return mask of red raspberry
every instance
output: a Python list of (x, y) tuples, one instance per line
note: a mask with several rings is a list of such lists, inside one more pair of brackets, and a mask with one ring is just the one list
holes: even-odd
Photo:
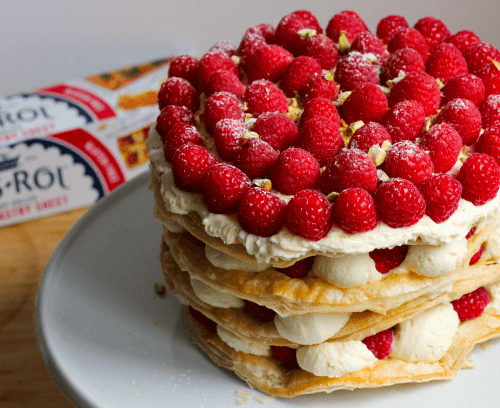
[(387, 140), (392, 143), (391, 137), (385, 128), (381, 125), (375, 122), (369, 122), (357, 130), (351, 138), (349, 142), (348, 149), (359, 149), (365, 152), (368, 152), (370, 148), (375, 145), (381, 146), (385, 140)]
[(282, 151), (289, 147), (294, 142), (298, 135), (298, 129), (295, 122), (284, 114), (279, 112), (266, 112), (259, 116), (254, 124), (253, 131), (259, 135), (260, 139), (265, 141), (271, 145), (274, 150)]
[(159, 134), (164, 141), (166, 135), (172, 128), (176, 123), (183, 123), (194, 126), (196, 125), (196, 122), (193, 113), (187, 108), (183, 106), (169, 105), (162, 109), (157, 119), (156, 129)]
[(360, 120), (366, 123), (372, 121), (379, 121), (388, 109), (388, 102), (385, 95), (378, 85), (369, 83), (365, 83), (354, 90), (343, 104), (342, 109), (344, 120), (349, 124)]
[(388, 44), (388, 51), (391, 53), (403, 48), (410, 48), (416, 50), (421, 56), (425, 64), (429, 53), (429, 51), (426, 40), (420, 32), (413, 28), (406, 28), (398, 31), (392, 36)]
[(414, 27), (417, 30), (423, 35), (426, 41), (430, 52), (440, 44), (446, 41), (451, 37), (451, 33), (443, 22), (433, 17), (425, 17), (419, 20), (418, 20)]
[(328, 70), (332, 70), (335, 66), (338, 60), (338, 51), (335, 42), (330, 38), (324, 35), (315, 35), (317, 36), (310, 37), (305, 40), (301, 53), (303, 55), (311, 57), (318, 61), (322, 69)]
[(484, 65), (490, 63), (494, 60), (499, 61), (500, 59), (500, 51), (492, 45), (488, 43), (473, 43), (467, 50), (464, 55), (468, 65), (469, 72), (477, 76)]
[(281, 193), (287, 195), (292, 195), (304, 189), (312, 188), (316, 183), (320, 175), (320, 166), (314, 157), (309, 153), (302, 149), (296, 148), (289, 148), (280, 154), (274, 167), (271, 171), (271, 177), (274, 187)]
[(178, 148), (175, 152), (172, 158), (172, 169), (175, 185), (182, 190), (192, 192), (200, 192), (202, 188), (201, 185), (203, 178), (208, 169), (217, 163), (217, 158), (206, 149), (205, 147), (193, 144), (187, 144)]
[(312, 241), (319, 241), (327, 235), (332, 226), (332, 206), (325, 196), (313, 190), (302, 190), (293, 196), (287, 205), (285, 217), (285, 226), (294, 234)]
[(441, 91), (443, 96), (442, 102), (443, 106), (452, 100), (457, 98), (470, 100), (477, 106), (485, 97), (485, 87), (482, 80), (473, 74), (467, 73), (465, 74), (459, 75), (449, 80)]
[(500, 95), (490, 95), (480, 104), (480, 112), (482, 120), (482, 124), (483, 128), (487, 128), (495, 124), (500, 122)]
[(375, 266), (378, 272), (385, 274), (401, 265), (405, 258), (407, 254), (409, 247), (408, 245), (402, 245), (391, 248), (386, 248), (376, 249), (370, 252), (369, 253), (370, 258), (375, 262)]
[(483, 66), (478, 75), (484, 83), (485, 89), (485, 95), (488, 96), (492, 94), (500, 94), (500, 69), (495, 64), (491, 63)]
[(278, 82), (284, 74), (293, 60), (293, 55), (285, 49), (277, 45), (270, 45), (257, 49), (250, 58), (249, 62), (246, 66), (246, 71), (249, 83), (256, 80), (263, 79), (273, 82)]
[(376, 33), (379, 38), (387, 45), (394, 34), (401, 29), (408, 28), (409, 26), (404, 16), (398, 15), (389, 15), (389, 16), (382, 18), (379, 22), (377, 26)]
[(420, 187), (420, 191), (425, 199), (426, 205), (426, 214), (436, 223), (441, 223), (445, 221), (457, 210), (462, 191), (462, 186), (456, 179), (448, 174), (435, 174)]
[(475, 151), (480, 153), (484, 153), (494, 158), (500, 167), (500, 122), (494, 125), (485, 129), (484, 133), (481, 135), (475, 147)]
[(219, 92), (210, 96), (207, 100), (205, 104), (203, 118), (207, 132), (211, 135), (214, 133), (217, 122), (223, 119), (233, 119), (242, 121), (244, 117), (242, 109), (236, 96), (227, 92)]
[(248, 112), (255, 117), (257, 117), (266, 112), (276, 112), (287, 113), (289, 105), (285, 95), (276, 85), (269, 81), (265, 80), (258, 80), (251, 83), (247, 88), (245, 95), (245, 100), (248, 106)]
[(347, 234), (353, 234), (365, 232), (373, 230), (377, 225), (378, 221), (374, 201), (372, 197), (366, 190), (359, 188), (349, 188), (342, 191), (335, 200), (333, 206), (333, 211), (335, 223)]
[(422, 195), (412, 182), (399, 178), (390, 178), (379, 186), (375, 193), (374, 198), (379, 218), (382, 221), (392, 228), (396, 228), (407, 227), (415, 224), (425, 215), (425, 201)]
[(280, 86), (284, 93), (289, 97), (293, 97), (296, 92), (300, 92), (303, 87), (307, 85), (314, 74), (323, 72), (319, 64), (315, 59), (305, 56), (301, 56), (296, 58), (291, 62), (281, 80)]
[(302, 99), (302, 103), (305, 104), (310, 100), (317, 97), (322, 97), (329, 100), (334, 101), (337, 99), (339, 93), (338, 92), (337, 85), (333, 78), (333, 75), (329, 71), (325, 71), (318, 74), (313, 75), (311, 79), (308, 84), (301, 89), (300, 95)]
[(425, 112), (422, 104), (413, 100), (407, 100), (395, 104), (383, 117), (380, 123), (382, 124), (390, 135), (393, 143), (396, 143), (403, 140), (408, 140), (415, 141), (416, 138), (420, 136), (425, 124)]
[(305, 103), (303, 105), (303, 111), (300, 118), (300, 123), (302, 127), (309, 120), (313, 118), (318, 116), (322, 116), (332, 120), (339, 128), (341, 123), (339, 114), (336, 107), (331, 100), (320, 97), (310, 99)]
[(461, 52), (452, 44), (444, 43), (435, 47), (431, 52), (426, 63), (426, 72), (435, 78), (439, 79), (445, 83), (452, 78), (458, 75), (468, 73), (467, 63)]
[(467, 240), (473, 236), (476, 232), (477, 228), (475, 227), (473, 227), (468, 233), (466, 236), (466, 238)]
[(281, 365), (288, 370), (295, 370), (300, 368), (297, 361), (296, 354), (296, 349), (284, 346), (271, 346), (271, 352), (274, 358), (278, 360)]
[(277, 27), (275, 33), (276, 39), (276, 43), (296, 55), (298, 55), (305, 41), (299, 36), (298, 31), (305, 29), (312, 29), (316, 30), (318, 34), (322, 34), (323, 32), (316, 18), (309, 12), (305, 10), (299, 10), (282, 18)]
[(473, 203), (476, 206), (482, 205), (491, 200), (496, 196), (500, 185), (500, 169), (494, 158), (482, 153), (476, 153), (466, 159), (458, 174), (457, 178), (462, 185), (463, 189), (462, 194), (462, 198)]
[(386, 84), (388, 80), (394, 79), (399, 76), (400, 70), (406, 74), (413, 72), (424, 71), (425, 69), (425, 64), (420, 54), (416, 50), (409, 48), (403, 48), (398, 50), (397, 50), (392, 54), (383, 68), (381, 74), (381, 80), (382, 84)]
[(206, 92), (208, 83), (213, 73), (218, 70), (226, 70), (238, 74), (238, 70), (234, 61), (224, 52), (208, 52), (200, 60), (196, 76), (196, 82), (199, 92)]
[(363, 54), (371, 53), (377, 57), (376, 65), (384, 65), (387, 61), (389, 59), (390, 55), (385, 46), (383, 41), (373, 34), (368, 31), (366, 31), (359, 34), (351, 45), (350, 52), (359, 52)]
[(428, 152), (434, 166), (434, 172), (439, 173), (445, 173), (452, 169), (458, 159), (462, 146), (462, 139), (456, 130), (449, 123), (443, 123), (432, 126), (428, 131), (423, 134), (419, 144), (421, 148)]
[(344, 146), (344, 142), (336, 123), (327, 118), (319, 116), (311, 119), (304, 124), (299, 131), (295, 146), (302, 148), (312, 154), (320, 164), (320, 168), (324, 166), (336, 156)]
[(273, 310), (266, 307), (244, 299), (244, 309), (243, 307), (244, 312), (262, 323), (266, 323), (274, 321), (274, 317), (276, 313)]
[(358, 34), (368, 30), (368, 28), (363, 20), (359, 16), (358, 14), (353, 11), (347, 11), (347, 10), (336, 14), (330, 19), (328, 25), (326, 29), (326, 35), (336, 42), (339, 40), (340, 31), (344, 31), (350, 43), (354, 41)]
[(299, 17), (306, 23), (307, 27), (316, 30), (318, 34), (322, 34), (323, 30), (320, 25), (317, 19), (310, 11), (306, 10), (299, 10), (292, 12), (291, 15)]
[(213, 73), (207, 85), (207, 97), (212, 95), (218, 92), (227, 92), (233, 94), (240, 99), (242, 99), (245, 93), (245, 86), (241, 82), (238, 77), (235, 73), (231, 71), (222, 70), (218, 70)]
[(200, 105), (200, 98), (199, 94), (193, 86), (185, 79), (177, 77), (171, 77), (161, 85), (158, 95), (158, 103), (160, 110), (169, 105), (173, 105), (184, 106), (194, 112), (198, 110)]
[(476, 264), (481, 258), (485, 250), (484, 246), (482, 244), (481, 246), (477, 252), (472, 256), (469, 262), (469, 266)]
[(198, 67), (199, 61), (193, 57), (186, 55), (180, 55), (170, 62), (168, 73), (168, 77), (178, 77), (183, 78), (190, 82), (194, 86), (196, 86), (196, 72)]
[(480, 287), (474, 291), (464, 295), (457, 300), (451, 302), (461, 321), (465, 321), (472, 320), (482, 315), (485, 309), (491, 301), (490, 295), (486, 288)]
[(226, 40), (221, 40), (209, 49), (209, 52), (223, 52), (227, 54), (228, 56), (232, 56), (236, 54), (237, 52), (237, 47), (233, 44), (230, 42)]
[(477, 42), (481, 42), (481, 40), (474, 32), (467, 30), (461, 30), (449, 38), (447, 42), (451, 43), (454, 45), (464, 54), (471, 45)]
[(373, 193), (377, 187), (377, 169), (372, 161), (365, 152), (358, 149), (345, 149), (334, 158), (334, 160), (327, 164), (325, 171), (322, 173), (320, 183), (321, 190), (326, 194), (333, 192), (340, 192), (349, 188), (361, 188), (366, 190), (370, 193)]
[(248, 130), (244, 123), (239, 120), (233, 119), (223, 119), (216, 123), (214, 134), (213, 133), (216, 148), (219, 155), (223, 160), (229, 161), (233, 161), (236, 154), (239, 148), (243, 142), (242, 138), (246, 131)]
[(434, 170), (433, 164), (429, 155), (421, 147), (408, 140), (394, 143), (387, 153), (387, 156), (384, 162), (384, 171), (391, 177), (396, 177), (405, 179), (410, 181), (417, 186), (421, 185), (430, 178)]
[(167, 134), (164, 141), (165, 142), (164, 153), (167, 161), (171, 162), (173, 156), (176, 150), (182, 145), (190, 143), (199, 145), (203, 145), (203, 140), (199, 132), (195, 126), (189, 125), (181, 122), (175, 124), (172, 128)]
[(270, 171), (280, 154), (275, 150), (265, 141), (255, 138), (251, 138), (242, 143), (234, 159), (234, 165), (244, 172), (250, 179), (261, 178), (269, 174)]
[(427, 116), (434, 114), (439, 107), (441, 102), (440, 90), (435, 78), (424, 72), (414, 72), (407, 75), (392, 88), (389, 98), (389, 103), (392, 108), (397, 103), (406, 100), (415, 100), (423, 105), (426, 117)]
[(435, 124), (444, 123), (449, 123), (458, 132), (462, 139), (463, 144), (470, 145), (476, 142), (479, 136), (481, 129), (481, 115), (474, 103), (466, 99), (454, 99), (446, 104), (436, 118), (434, 122)]
[(350, 91), (355, 89), (365, 83), (370, 83), (378, 85), (380, 82), (379, 76), (374, 66), (364, 55), (358, 52), (351, 52), (340, 59), (336, 67), (335, 76), (335, 80), (340, 86), (341, 90), (346, 91)]
[(237, 54), (240, 58), (240, 62), (239, 67), (245, 69), (253, 54), (259, 49), (267, 46), (268, 45), (264, 37), (260, 35), (256, 34), (246, 34), (243, 38), (239, 46)]
[(306, 277), (309, 273), (311, 269), (314, 262), (314, 255), (300, 260), (296, 262), (292, 265), (288, 267), (284, 268), (274, 268), (278, 271), (292, 278), (301, 279)]
[(261, 188), (251, 188), (245, 194), (238, 205), (237, 212), (237, 220), (246, 232), (259, 236), (268, 237), (278, 233), (284, 224), (284, 218), (286, 207), (286, 202), (273, 193)]
[(274, 27), (268, 24), (258, 24), (260, 25), (253, 26), (247, 29), (245, 33), (245, 36), (251, 34), (256, 34), (261, 36), (265, 38), (265, 39), (268, 44), (272, 44), (275, 43), (275, 31)]
[(392, 328), (379, 332), (362, 340), (362, 341), (367, 347), (374, 355), (377, 359), (382, 360), (386, 359), (390, 355), (392, 348), (394, 340), (394, 333)]

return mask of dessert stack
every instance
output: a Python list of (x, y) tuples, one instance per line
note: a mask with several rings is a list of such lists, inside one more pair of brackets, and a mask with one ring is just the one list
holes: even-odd
[(197, 333), (198, 343), (218, 365), (230, 369), (253, 387), (275, 396), (290, 397), (302, 394), (453, 378), (467, 363), (467, 355), (475, 344), (500, 335), (500, 240), (497, 234), (500, 224), (500, 51), (465, 29), (452, 35), (441, 20), (424, 16), (411, 28), (403, 16), (391, 15), (381, 20), (372, 34), (357, 13), (346, 10), (333, 15), (324, 31), (313, 14), (301, 9), (283, 17), (276, 27), (262, 23), (247, 29), (238, 47), (226, 41), (220, 41), (198, 60), (188, 55), (179, 56), (170, 64), (169, 77), (158, 92), (160, 114), (146, 141), (151, 170), (150, 188), (155, 198), (154, 216), (164, 227), (160, 258), (167, 286), (186, 306)]

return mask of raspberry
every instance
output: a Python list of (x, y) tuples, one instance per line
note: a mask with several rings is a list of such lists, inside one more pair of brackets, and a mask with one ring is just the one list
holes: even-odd
[(480, 287), (474, 291), (464, 295), (457, 300), (451, 302), (461, 321), (465, 321), (472, 320), (482, 315), (485, 309), (491, 301), (490, 295), (486, 288)]
[(266, 323), (274, 321), (274, 317), (276, 313), (273, 310), (261, 305), (251, 302), (247, 300), (244, 300), (244, 309), (243, 307), (244, 312), (262, 323)]
[(480, 104), (480, 112), (482, 120), (482, 124), (483, 128), (487, 128), (499, 122), (500, 122), (500, 95), (490, 95)]
[(386, 359), (390, 355), (392, 348), (394, 340), (394, 333), (392, 328), (379, 332), (362, 340), (362, 341), (367, 347), (374, 355), (377, 359), (382, 360)]
[(463, 144), (470, 145), (476, 142), (479, 136), (481, 129), (481, 115), (474, 103), (466, 99), (454, 99), (446, 104), (436, 118), (434, 122), (435, 124), (444, 123), (448, 123), (458, 132), (462, 139)]
[(173, 156), (176, 150), (181, 146), (185, 144), (190, 143), (199, 145), (203, 145), (203, 139), (198, 131), (195, 126), (189, 125), (181, 122), (175, 124), (172, 128), (167, 134), (164, 141), (165, 142), (164, 153), (167, 161), (171, 162)]
[(420, 191), (425, 199), (426, 205), (426, 214), (436, 223), (441, 223), (445, 221), (457, 210), (462, 191), (462, 186), (456, 179), (448, 174), (435, 174), (420, 187)]
[(233, 119), (221, 119), (216, 125), (213, 135), (216, 148), (219, 155), (223, 160), (229, 161), (233, 161), (236, 154), (239, 148), (243, 142), (242, 138), (246, 131), (248, 130), (244, 123), (239, 120)]
[(451, 33), (443, 22), (433, 17), (425, 17), (419, 20), (418, 20), (414, 27), (417, 30), (423, 35), (426, 41), (430, 52), (440, 44), (446, 41), (451, 37)]
[(225, 163), (217, 163), (207, 170), (202, 181), (202, 185), (204, 200), (208, 208), (212, 213), (221, 214), (234, 214), (241, 199), (246, 192), (251, 187), (251, 183), (247, 176), (237, 168)]
[(388, 51), (391, 53), (403, 48), (410, 48), (416, 50), (421, 56), (425, 64), (429, 53), (429, 49), (425, 38), (420, 32), (413, 28), (405, 28), (396, 32), (391, 38), (388, 44)]
[(406, 100), (415, 100), (423, 105), (426, 116), (430, 116), (436, 112), (440, 105), (441, 99), (439, 87), (435, 79), (425, 72), (413, 72), (405, 76), (402, 80), (395, 84), (391, 91), (389, 98), (389, 103), (392, 108), (397, 103)]
[(328, 70), (332, 70), (335, 66), (338, 60), (338, 51), (335, 42), (330, 38), (324, 35), (315, 35), (317, 36), (310, 37), (305, 40), (301, 53), (303, 55), (311, 57), (318, 61), (322, 69)]
[(494, 198), (498, 191), (500, 184), (500, 169), (494, 158), (482, 153), (476, 153), (466, 159), (458, 174), (457, 178), (462, 185), (463, 189), (462, 194), (462, 198), (477, 206), (482, 205)]
[(310, 28), (316, 30), (318, 34), (322, 34), (323, 30), (320, 25), (317, 19), (310, 11), (306, 10), (298, 10), (293, 12), (292, 11), (291, 15), (299, 17), (304, 21), (308, 28)]
[(377, 225), (378, 221), (374, 201), (372, 197), (366, 190), (359, 188), (349, 188), (342, 191), (335, 200), (333, 206), (333, 211), (335, 223), (347, 234), (352, 234), (365, 232), (373, 230)]
[(425, 69), (425, 64), (420, 54), (416, 50), (409, 48), (403, 48), (398, 50), (397, 50), (392, 54), (383, 68), (381, 74), (381, 81), (384, 85), (389, 80), (393, 79), (399, 76), (400, 70), (406, 74), (413, 72), (424, 71)]
[(279, 156), (278, 152), (272, 148), (269, 144), (262, 140), (253, 137), (243, 142), (234, 159), (234, 165), (244, 172), (250, 179), (262, 178), (268, 174)]
[(387, 140), (392, 143), (391, 137), (385, 128), (381, 125), (375, 122), (370, 122), (357, 129), (351, 138), (349, 142), (348, 149), (359, 149), (367, 153), (372, 146), (376, 145), (381, 146), (384, 141)]
[(476, 232), (477, 228), (475, 227), (473, 227), (468, 233), (466, 236), (466, 238), (467, 240), (473, 236)]
[(198, 67), (199, 61), (193, 57), (186, 55), (180, 55), (170, 62), (168, 73), (168, 77), (178, 77), (183, 78), (190, 82), (194, 86), (196, 86), (196, 72)]
[(488, 96), (492, 94), (500, 94), (500, 70), (497, 65), (491, 63), (483, 66), (478, 75), (484, 83), (485, 89), (485, 96)]
[(500, 51), (492, 45), (488, 43), (473, 43), (467, 50), (464, 55), (468, 65), (469, 72), (477, 76), (484, 65), (492, 62), (492, 60), (500, 61)]
[(423, 134), (419, 144), (421, 148), (428, 152), (434, 166), (434, 172), (439, 173), (445, 173), (452, 169), (458, 159), (462, 146), (462, 139), (456, 130), (449, 123), (443, 123), (432, 126), (428, 131)]
[(376, 33), (379, 38), (387, 45), (394, 34), (401, 29), (408, 28), (409, 26), (404, 16), (398, 15), (389, 15), (389, 16), (382, 18), (379, 22), (377, 26)]
[(210, 96), (207, 100), (205, 104), (203, 118), (207, 132), (211, 135), (214, 133), (217, 122), (223, 119), (233, 119), (242, 121), (244, 117), (242, 109), (236, 96), (227, 92), (219, 92)]
[(233, 44), (230, 42), (226, 40), (221, 40), (209, 49), (210, 52), (221, 52), (225, 53), (229, 56), (234, 56), (237, 52), (237, 47)]
[(318, 180), (320, 173), (320, 166), (314, 157), (309, 153), (302, 149), (296, 148), (289, 148), (280, 154), (274, 167), (271, 171), (271, 178), (274, 186), (281, 194), (292, 195), (304, 189), (312, 188)]
[(469, 262), (469, 266), (476, 264), (481, 258), (485, 250), (484, 246), (482, 244), (481, 246), (477, 252), (472, 256)]
[(259, 236), (268, 237), (278, 233), (284, 224), (284, 218), (286, 207), (285, 201), (280, 198), (275, 194), (265, 189), (259, 188), (251, 188), (245, 194), (238, 205), (237, 212), (237, 220), (246, 232)]
[(173, 105), (184, 106), (194, 112), (198, 110), (200, 105), (200, 98), (199, 94), (193, 86), (185, 79), (177, 77), (171, 77), (162, 84), (158, 93), (158, 103), (160, 110), (169, 105)]
[(334, 160), (327, 164), (325, 171), (322, 173), (320, 183), (321, 190), (326, 194), (333, 192), (340, 192), (349, 188), (361, 188), (366, 190), (370, 193), (373, 193), (377, 187), (377, 169), (372, 161), (366, 153), (358, 149), (346, 149), (336, 156)]
[(282, 113), (276, 112), (266, 112), (259, 116), (254, 124), (253, 131), (259, 135), (260, 139), (265, 141), (271, 145), (274, 150), (282, 151), (289, 147), (294, 142), (298, 135), (298, 129), (296, 124), (293, 120)]
[(222, 70), (218, 70), (213, 73), (207, 85), (207, 97), (208, 97), (215, 93), (220, 92), (227, 92), (233, 94), (240, 99), (242, 99), (245, 93), (245, 86), (241, 82), (238, 77), (235, 73), (231, 71)]
[(360, 120), (366, 123), (372, 121), (379, 121), (388, 109), (388, 102), (385, 95), (378, 85), (369, 83), (365, 83), (354, 90), (343, 104), (342, 109), (344, 120), (349, 124)]
[(350, 52), (359, 52), (363, 54), (371, 53), (377, 57), (376, 65), (384, 65), (388, 59), (389, 59), (390, 55), (385, 46), (383, 41), (368, 31), (366, 31), (359, 34), (351, 45)]
[(391, 177), (396, 177), (405, 179), (410, 181), (417, 186), (421, 185), (430, 178), (434, 169), (432, 161), (429, 155), (421, 147), (408, 140), (394, 143), (387, 153), (387, 156), (384, 162), (384, 171)]
[(302, 127), (309, 120), (313, 118), (318, 116), (322, 116), (327, 118), (331, 120), (335, 123), (337, 127), (340, 127), (340, 117), (336, 107), (331, 100), (320, 97), (310, 99), (305, 103), (303, 105), (303, 111), (300, 118), (300, 123)]
[(305, 29), (312, 29), (316, 30), (318, 34), (322, 34), (323, 32), (316, 18), (309, 12), (305, 10), (299, 10), (282, 18), (277, 27), (275, 32), (276, 38), (276, 43), (296, 55), (298, 55), (305, 41), (299, 36), (298, 31)]
[(500, 167), (500, 123), (497, 124), (492, 126), (485, 129), (484, 133), (480, 137), (475, 147), (475, 151), (480, 153), (484, 153), (494, 158)]
[(169, 105), (162, 109), (157, 119), (156, 129), (159, 134), (164, 141), (166, 135), (172, 128), (176, 123), (183, 123), (194, 126), (196, 125), (196, 122), (193, 113), (187, 108), (183, 106)]
[(405, 258), (407, 254), (409, 247), (408, 245), (402, 245), (391, 248), (386, 248), (376, 249), (370, 252), (369, 253), (370, 258), (375, 262), (375, 266), (378, 272), (385, 274), (401, 265)]
[(192, 192), (200, 192), (203, 178), (208, 169), (217, 163), (217, 158), (202, 146), (192, 144), (187, 144), (178, 148), (175, 152), (172, 158), (172, 169), (175, 185), (182, 190)]
[(321, 73), (322, 71), (320, 64), (313, 58), (305, 56), (301, 56), (296, 58), (291, 62), (281, 80), (280, 86), (284, 93), (289, 97), (293, 97), (296, 92), (300, 92), (302, 88), (308, 84), (312, 76), (316, 73)]
[(422, 195), (414, 185), (414, 184), (407, 180), (399, 178), (390, 178), (379, 186), (374, 195), (374, 199), (379, 219), (392, 228), (399, 228), (413, 225), (419, 221), (425, 214), (425, 201)]
[(293, 55), (285, 49), (277, 45), (270, 45), (260, 48), (255, 51), (250, 58), (249, 62), (246, 66), (246, 72), (249, 82), (252, 82), (256, 80), (263, 79), (273, 82), (278, 82), (284, 74), (290, 64), (293, 60)]
[(485, 97), (485, 87), (482, 80), (473, 74), (467, 73), (466, 74), (458, 75), (450, 79), (446, 84), (442, 90), (443, 99), (442, 100), (443, 105), (456, 98), (467, 99), (473, 102), (477, 106)]
[(318, 241), (326, 236), (330, 230), (332, 225), (332, 206), (325, 196), (313, 190), (302, 190), (293, 196), (287, 205), (285, 217), (285, 226), (294, 234), (312, 241)]
[(451, 43), (454, 45), (464, 54), (471, 45), (477, 42), (481, 42), (481, 40), (474, 32), (467, 30), (461, 30), (449, 38), (447, 42)]
[(295, 370), (300, 368), (297, 361), (296, 354), (296, 349), (284, 346), (271, 346), (271, 352), (274, 358), (278, 360), (281, 365), (288, 370)]
[(319, 116), (311, 119), (304, 124), (300, 130), (295, 145), (311, 153), (316, 159), (321, 167), (325, 166), (333, 157), (337, 155), (344, 146), (344, 142), (336, 123), (327, 118)]
[(246, 34), (243, 38), (239, 46), (237, 54), (240, 58), (240, 68), (245, 69), (247, 65), (255, 51), (268, 45), (264, 37), (260, 35), (256, 34)]
[(370, 83), (378, 85), (380, 82), (379, 76), (375, 68), (369, 60), (362, 54), (358, 52), (351, 52), (340, 59), (336, 67), (335, 76), (335, 80), (340, 86), (341, 90), (346, 91), (351, 91), (365, 83)]
[(275, 35), (275, 31), (274, 27), (268, 24), (258, 24), (260, 25), (253, 26), (247, 29), (245, 33), (245, 36), (251, 34), (256, 34), (261, 36), (265, 38), (265, 39), (268, 44), (272, 44), (276, 42)]
[(353, 11), (342, 11), (342, 12), (335, 14), (329, 21), (328, 25), (326, 29), (326, 35), (336, 42), (339, 40), (340, 31), (344, 31), (350, 43), (354, 41), (358, 34), (368, 30), (368, 28), (364, 22), (359, 16), (358, 14)]
[(435, 78), (439, 79), (445, 83), (452, 78), (458, 75), (468, 73), (467, 63), (461, 52), (452, 44), (444, 43), (435, 47), (431, 52), (426, 63), (426, 72)]
[(300, 95), (302, 99), (302, 103), (305, 104), (310, 100), (317, 97), (322, 97), (329, 100), (334, 101), (338, 98), (338, 92), (337, 85), (333, 78), (333, 75), (328, 71), (322, 71), (324, 72), (313, 75), (309, 82), (306, 86), (301, 89)]
[(258, 80), (251, 83), (247, 88), (244, 98), (248, 106), (248, 112), (255, 117), (257, 117), (266, 112), (277, 112), (286, 113), (288, 110), (288, 102), (283, 92), (276, 85), (269, 81), (265, 80)]
[(206, 92), (208, 83), (213, 73), (218, 70), (225, 70), (230, 71), (237, 75), (238, 71), (236, 64), (225, 52), (208, 52), (201, 58), (196, 75), (196, 82), (199, 92)]
[(416, 138), (420, 136), (425, 124), (425, 112), (422, 104), (413, 100), (407, 100), (395, 104), (383, 117), (380, 123), (382, 124), (390, 135), (393, 143), (396, 143), (403, 140), (408, 140), (415, 141)]
[(301, 279), (306, 277), (309, 273), (311, 269), (314, 262), (314, 255), (300, 260), (296, 262), (292, 265), (288, 267), (284, 268), (274, 268), (278, 271), (290, 277), (290, 278), (294, 278)]

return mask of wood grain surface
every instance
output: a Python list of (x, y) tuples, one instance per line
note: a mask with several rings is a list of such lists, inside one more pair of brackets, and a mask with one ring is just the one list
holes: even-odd
[(35, 333), (34, 320), (35, 301), (38, 284), (48, 260), (60, 241), (71, 227), (89, 208), (85, 208), (0, 229), (0, 408), (69, 408), (73, 406), (65, 396), (49, 373), (45, 366), (38, 347)]

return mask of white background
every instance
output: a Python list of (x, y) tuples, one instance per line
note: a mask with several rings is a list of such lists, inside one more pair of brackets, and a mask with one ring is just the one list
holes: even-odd
[(384, 1), (352, 0), (290, 1), (262, 0), (245, 2), (225, 0), (121, 0), (35, 0), (13, 1), (1, 0), (0, 25), (0, 96), (31, 90), (66, 80), (163, 57), (172, 53), (189, 51), (199, 56), (220, 39), (226, 39), (238, 45), (247, 27), (261, 23), (276, 25), (283, 16), (297, 9), (308, 9), (314, 13), (324, 28), (335, 13), (348, 9), (357, 11), (373, 33), (379, 20), (388, 14), (403, 14), (412, 27), (419, 18), (429, 15), (441, 19), (453, 33), (462, 29), (474, 30), (484, 40), (500, 48), (500, 0), (390, 0)]

